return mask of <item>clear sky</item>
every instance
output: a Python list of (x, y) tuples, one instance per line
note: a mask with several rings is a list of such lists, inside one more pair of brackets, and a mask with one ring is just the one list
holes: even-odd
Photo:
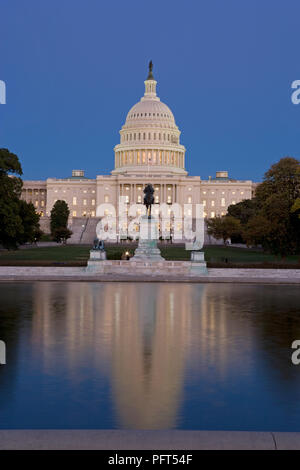
[(119, 131), (131, 106), (143, 95), (148, 61), (153, 59), (154, 75), (158, 82), (158, 96), (169, 105), (182, 132), (181, 141), (186, 147), (186, 167), (191, 175), (199, 175), (204, 179), (218, 170), (228, 170), (233, 178), (260, 180), (270, 165), (286, 155), (300, 158), (300, 106), (291, 103), (291, 83), (300, 78), (300, 0), (153, 0), (149, 1), (139, 0), (0, 0), (0, 79), (7, 83), (7, 104), (0, 106), (0, 146), (19, 154), (26, 179), (44, 179), (48, 177), (67, 177), (73, 169), (85, 169), (88, 177), (109, 173), (113, 168), (114, 157), (113, 148), (119, 141)]

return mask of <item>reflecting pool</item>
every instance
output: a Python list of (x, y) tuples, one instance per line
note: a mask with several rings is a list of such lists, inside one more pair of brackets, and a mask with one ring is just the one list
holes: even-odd
[(188, 429), (300, 431), (300, 366), (291, 364), (292, 342), (300, 337), (300, 290), (298, 286), (271, 285), (147, 283), (34, 282), (30, 283), (0, 283), (0, 339), (6, 342), (6, 365), (0, 365), (0, 428), (75, 428)]

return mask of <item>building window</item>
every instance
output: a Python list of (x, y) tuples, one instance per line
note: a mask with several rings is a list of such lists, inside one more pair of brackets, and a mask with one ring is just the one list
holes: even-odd
[(91, 216), (94, 217), (95, 217), (95, 211), (91, 211)]
[(35, 203), (35, 207), (38, 207), (38, 200), (36, 200)]
[(73, 202), (72, 200), (74, 206), (78, 205), (77, 204), (77, 197), (74, 196), (73, 198)]
[(221, 206), (224, 207), (225, 205), (225, 198), (221, 198)]
[(104, 202), (107, 203), (109, 202), (109, 197), (110, 196), (106, 195), (104, 197)]
[(155, 203), (159, 203), (159, 196), (155, 196)]
[(92, 201), (92, 206), (95, 206), (95, 199), (92, 199), (91, 203)]
[(215, 217), (215, 213), (213, 210), (211, 213), (211, 218), (214, 218)]
[(214, 207), (215, 205), (215, 201), (213, 199), (211, 202), (211, 206)]
[(87, 200), (85, 199), (83, 199), (83, 205), (86, 206), (87, 204)]
[(202, 203), (205, 208), (206, 205), (206, 200), (203, 200)]
[(72, 214), (73, 217), (76, 217), (77, 216), (77, 212), (75, 211), (73, 211)]
[(41, 202), (41, 206), (44, 207), (44, 201), (42, 200)]
[(142, 198), (141, 195), (138, 195), (137, 200), (138, 203), (141, 203), (142, 202)]
[(168, 195), (167, 198), (167, 203), (171, 203), (172, 201), (172, 199), (170, 195)]
[(188, 203), (192, 203), (192, 198), (190, 195), (188, 198)]

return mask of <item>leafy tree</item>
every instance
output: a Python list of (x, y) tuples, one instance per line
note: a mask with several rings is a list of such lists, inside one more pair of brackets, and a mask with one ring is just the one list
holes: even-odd
[(233, 204), (228, 207), (228, 215), (229, 215), (239, 220), (241, 224), (246, 224), (249, 220), (251, 217), (255, 216), (257, 209), (257, 204), (255, 199), (246, 199), (238, 203), (234, 204)]
[(266, 236), (264, 225), (262, 229), (261, 239), (263, 248), (275, 254), (279, 254), (282, 256), (299, 253), (300, 249), (300, 220), (298, 216), (297, 199), (300, 198), (300, 162), (296, 159), (289, 157), (281, 159), (278, 163), (274, 164), (266, 173), (263, 181), (257, 188), (255, 197), (258, 208), (258, 214), (268, 220), (270, 227), (269, 233)]
[(220, 217), (220, 216), (213, 218), (207, 220), (207, 233), (217, 239), (223, 239), (225, 245), (227, 240), (235, 235), (239, 234), (241, 229), (240, 225), (240, 221), (232, 216), (227, 215)]
[(0, 152), (0, 177), (2, 176), (6, 176), (11, 173), (21, 175), (23, 174), (21, 165), (17, 155), (14, 154), (7, 149), (1, 147)]
[(35, 212), (33, 207), (20, 199), (22, 187), (22, 179), (18, 176), (22, 175), (22, 169), (18, 157), (7, 149), (2, 148), (0, 151), (0, 244), (5, 248), (12, 249), (16, 249), (20, 243), (24, 243), (31, 240), (31, 232), (39, 227), (39, 217)]
[(257, 187), (255, 196), (258, 204), (263, 206), (268, 197), (275, 193), (285, 197), (291, 205), (292, 205), (300, 194), (300, 161), (291, 157), (286, 157), (281, 159), (278, 163), (272, 165), (270, 169), (265, 174), (263, 182)]
[(242, 236), (248, 246), (262, 244), (263, 240), (270, 236), (271, 227), (269, 221), (264, 216), (260, 215), (255, 215), (249, 219), (247, 223), (242, 228)]
[(278, 163), (274, 164), (265, 174), (263, 182), (257, 187), (254, 199), (242, 201), (241, 203), (229, 207), (228, 212), (242, 223), (242, 236), (248, 245), (261, 244), (264, 249), (274, 254), (285, 255), (299, 253), (300, 249), (300, 162), (296, 159), (289, 157), (281, 159)]
[(298, 218), (300, 218), (300, 198), (297, 198), (291, 209), (291, 213), (296, 213), (298, 214)]
[(18, 239), (18, 243), (23, 244), (27, 242), (33, 243), (36, 239), (40, 231), (39, 226), (39, 220), (40, 216), (36, 212), (34, 207), (32, 203), (28, 203), (23, 200), (19, 200), (19, 214), (22, 220), (23, 228), (23, 232), (19, 235)]
[(67, 225), (70, 212), (68, 206), (66, 202), (62, 200), (57, 200), (59, 201), (56, 201), (51, 211), (50, 222), (51, 235), (54, 236), (56, 230), (58, 229), (67, 228)]
[(61, 227), (55, 229), (52, 235), (54, 240), (58, 243), (62, 242), (63, 243), (65, 244), (67, 239), (68, 239), (71, 237), (72, 233), (67, 227)]

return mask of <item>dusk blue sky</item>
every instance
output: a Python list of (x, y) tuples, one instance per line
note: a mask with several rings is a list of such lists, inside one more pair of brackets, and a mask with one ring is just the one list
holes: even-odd
[(25, 179), (44, 179), (48, 177), (68, 177), (73, 169), (84, 169), (89, 177), (108, 173), (113, 169), (114, 159), (113, 148), (119, 141), (119, 131), (131, 106), (143, 95), (148, 62), (152, 58), (159, 98), (169, 105), (182, 132), (181, 141), (186, 147), (186, 167), (190, 175), (200, 175), (204, 180), (219, 170), (228, 170), (233, 178), (259, 180), (270, 165), (286, 155), (300, 157), (300, 106), (291, 103), (291, 83), (300, 78), (300, 0), (255, 0), (159, 1), (41, 0), (0, 0), (0, 79), (7, 83), (7, 105), (0, 105), (0, 147), (8, 148), (20, 157)]

